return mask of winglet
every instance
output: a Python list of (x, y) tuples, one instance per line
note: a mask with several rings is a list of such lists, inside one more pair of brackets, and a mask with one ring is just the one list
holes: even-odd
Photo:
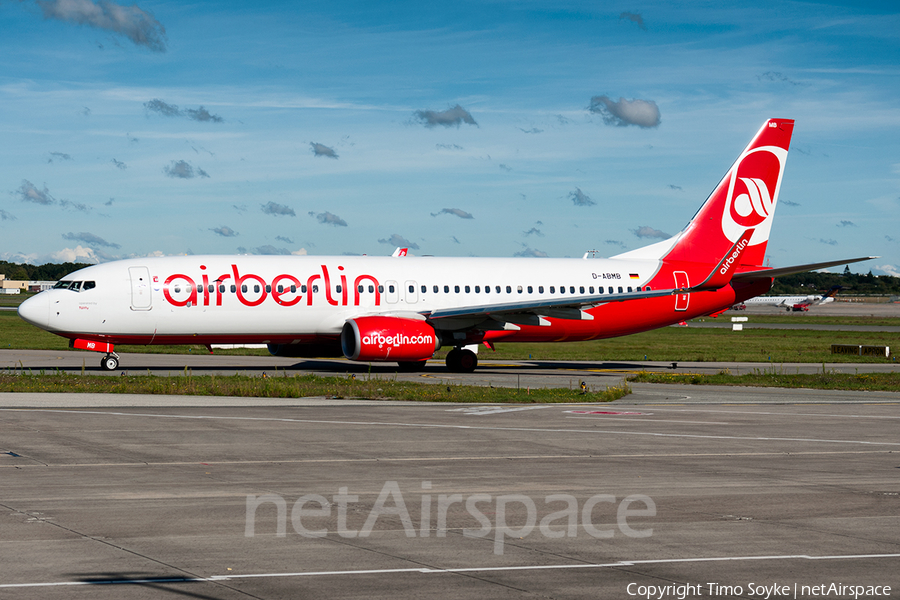
[(407, 256), (408, 252), (408, 248), (402, 248), (398, 247), (392, 254), (392, 258), (393, 257)]
[(737, 267), (740, 263), (740, 258), (744, 251), (749, 245), (750, 239), (754, 232), (752, 228), (744, 231), (743, 233), (716, 267), (702, 283), (692, 289), (692, 291), (715, 290), (729, 284)]

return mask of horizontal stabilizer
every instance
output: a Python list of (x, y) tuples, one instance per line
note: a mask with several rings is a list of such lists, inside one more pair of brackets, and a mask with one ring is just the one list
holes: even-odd
[(863, 257), (839, 260), (786, 267), (742, 272), (736, 274), (731, 278), (735, 280), (753, 279), (775, 277), (811, 271), (829, 267), (875, 259), (881, 257), (875, 256)]

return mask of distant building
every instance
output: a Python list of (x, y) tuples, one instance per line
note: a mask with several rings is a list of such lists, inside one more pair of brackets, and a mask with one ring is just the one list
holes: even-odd
[(4, 274), (0, 274), (0, 293), (5, 294), (17, 294), (22, 291), (37, 292), (43, 291), (52, 288), (56, 281), (20, 281), (7, 279)]

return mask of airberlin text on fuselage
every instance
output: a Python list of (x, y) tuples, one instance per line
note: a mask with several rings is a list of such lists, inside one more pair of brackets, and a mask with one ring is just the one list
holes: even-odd
[[(273, 301), (282, 306), (293, 306), (305, 299), (308, 306), (312, 305), (317, 281), (322, 281), (326, 303), (335, 306), (347, 306), (351, 300), (348, 285), (348, 275), (343, 273), (344, 267), (338, 266), (340, 287), (333, 287), (328, 267), (322, 264), (319, 272), (315, 272), (302, 280), (295, 275), (287, 274), (276, 275), (269, 283), (260, 275), (251, 273), (241, 274), (238, 265), (232, 263), (231, 272), (213, 276), (209, 273), (203, 272), (199, 281), (186, 274), (178, 273), (167, 276), (163, 285), (163, 294), (167, 302), (175, 306), (222, 306), (224, 296), (232, 290), (240, 303), (246, 306), (259, 306), (271, 295)], [(365, 286), (370, 286), (376, 306), (380, 305), (382, 291), (376, 278), (366, 273), (354, 277), (352, 285), (353, 305), (358, 307)], [(253, 292), (248, 292), (249, 286), (258, 286)], [(206, 265), (200, 265), (200, 271), (207, 271)], [(188, 294), (182, 298), (182, 285)], [(173, 297), (173, 292), (178, 294), (179, 298)]]

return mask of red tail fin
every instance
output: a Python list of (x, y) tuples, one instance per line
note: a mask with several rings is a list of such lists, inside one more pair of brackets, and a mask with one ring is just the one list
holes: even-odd
[(792, 119), (770, 119), (763, 126), (726, 174), (689, 224), (679, 235), (674, 245), (664, 258), (668, 261), (704, 263), (715, 263), (721, 260), (747, 230), (753, 229), (749, 244), (740, 256), (740, 265), (762, 266), (794, 124)]

